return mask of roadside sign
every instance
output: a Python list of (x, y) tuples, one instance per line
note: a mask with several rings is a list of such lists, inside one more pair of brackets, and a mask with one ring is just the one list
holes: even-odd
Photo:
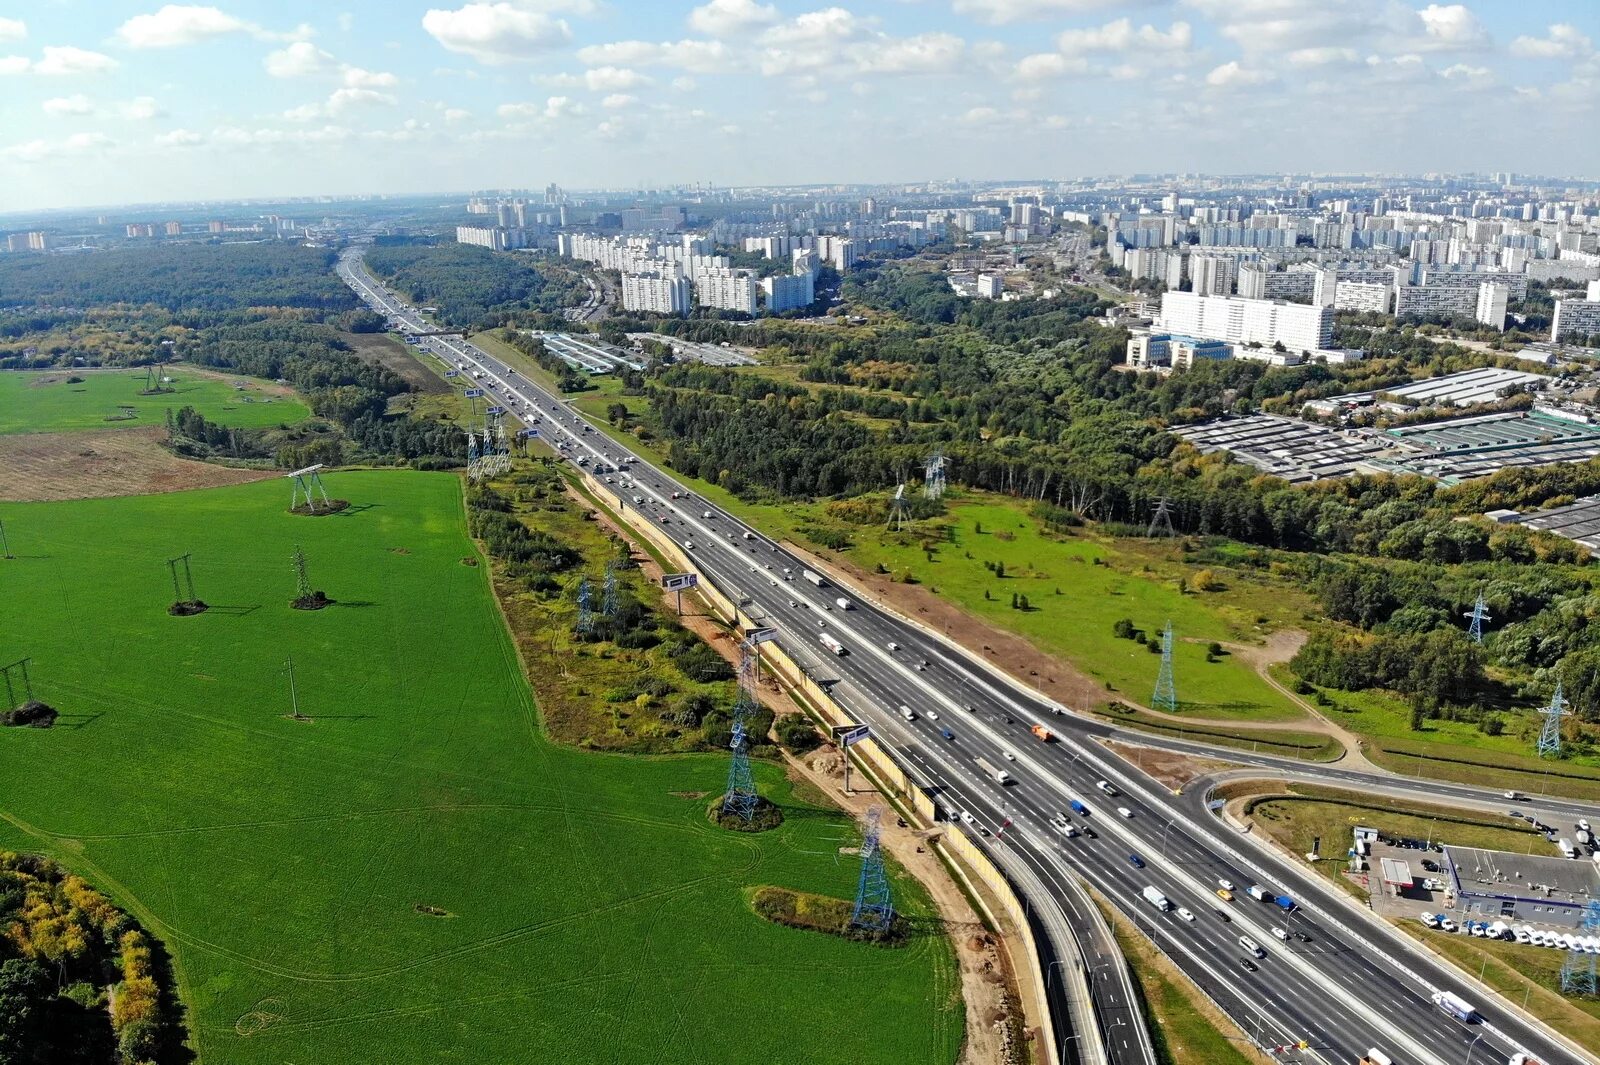
[(662, 576), (662, 585), (665, 590), (679, 591), (698, 587), (698, 573), (683, 573), (681, 574), (668, 574)]
[(447, 378), (453, 378), (459, 376), (459, 371), (455, 369), (446, 370), (443, 376)]
[(769, 626), (748, 631), (747, 637), (753, 645), (772, 641), (778, 637), (778, 630)]
[(862, 724), (849, 727), (835, 726), (836, 741), (840, 747), (849, 747), (864, 740), (870, 738), (870, 730), (868, 725)]
[(475, 398), (483, 396), (483, 390), (479, 388), (469, 388), (464, 391), (464, 396), (467, 398)]
[(501, 415), (505, 413), (504, 407), (497, 405), (492, 405), (485, 408), (485, 412), (490, 415)]
[(1207, 803), (1208, 810), (1214, 811), (1220, 809), (1226, 805), (1226, 800), (1213, 800)]

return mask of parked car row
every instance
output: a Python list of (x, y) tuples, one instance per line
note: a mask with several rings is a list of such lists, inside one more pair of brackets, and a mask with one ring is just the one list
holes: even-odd
[(1461, 932), (1475, 937), (1511, 941), (1526, 945), (1542, 946), (1590, 954), (1600, 954), (1600, 936), (1566, 933), (1537, 929), (1525, 924), (1512, 926), (1503, 921), (1483, 921), (1467, 920), (1458, 924), (1447, 916), (1424, 911), (1419, 918), (1427, 927), (1448, 932)]

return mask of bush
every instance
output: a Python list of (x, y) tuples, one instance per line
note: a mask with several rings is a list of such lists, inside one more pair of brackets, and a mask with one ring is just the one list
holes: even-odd
[(1136, 629), (1131, 619), (1122, 618), (1116, 621), (1113, 626), (1113, 636), (1120, 639), (1134, 639), (1136, 635)]
[(790, 750), (801, 753), (815, 749), (822, 742), (822, 737), (809, 719), (804, 714), (789, 714), (779, 719), (776, 725), (776, 732), (779, 742)]

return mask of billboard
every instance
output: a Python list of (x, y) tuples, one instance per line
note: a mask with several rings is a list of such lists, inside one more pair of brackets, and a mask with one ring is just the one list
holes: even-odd
[(777, 638), (778, 634), (777, 629), (770, 627), (764, 627), (751, 630), (747, 633), (748, 640), (753, 644), (759, 644), (771, 641)]
[(444, 372), (443, 376), (447, 378), (453, 378), (459, 375), (459, 371), (455, 369), (451, 369)]
[(868, 725), (863, 724), (853, 726), (839, 732), (836, 738), (838, 745), (842, 747), (849, 747), (866, 739), (870, 738), (870, 730)]
[(481, 397), (484, 391), (480, 388), (469, 388), (464, 391), (464, 396), (467, 398), (474, 398)]
[(679, 591), (697, 587), (698, 581), (698, 573), (682, 573), (680, 574), (667, 574), (662, 576), (662, 585), (665, 590)]
[(505, 409), (501, 406), (497, 405), (490, 405), (485, 408), (485, 413), (492, 415), (501, 415), (505, 413)]

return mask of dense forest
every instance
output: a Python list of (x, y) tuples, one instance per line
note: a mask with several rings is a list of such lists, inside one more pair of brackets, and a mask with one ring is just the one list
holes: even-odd
[(116, 304), (149, 305), (169, 310), (220, 310), (264, 306), (303, 308), (326, 312), (354, 310), (358, 304), (353, 292), (332, 272), (335, 251), (273, 242), (218, 244), (179, 244), (68, 255), (0, 255), (0, 308), (53, 307), (81, 308)]
[(181, 1014), (163, 951), (134, 921), (83, 880), (41, 857), (0, 852), (0, 1065), (161, 1065), (192, 1060), (184, 1046)]
[(496, 252), (478, 246), (453, 243), (433, 244), (410, 243), (374, 246), (364, 254), (367, 266), (417, 305), (437, 307), (437, 318), (453, 326), (477, 329), (522, 322), (524, 317), (537, 312), (550, 313), (581, 302), (587, 287), (576, 272), (551, 260)]

